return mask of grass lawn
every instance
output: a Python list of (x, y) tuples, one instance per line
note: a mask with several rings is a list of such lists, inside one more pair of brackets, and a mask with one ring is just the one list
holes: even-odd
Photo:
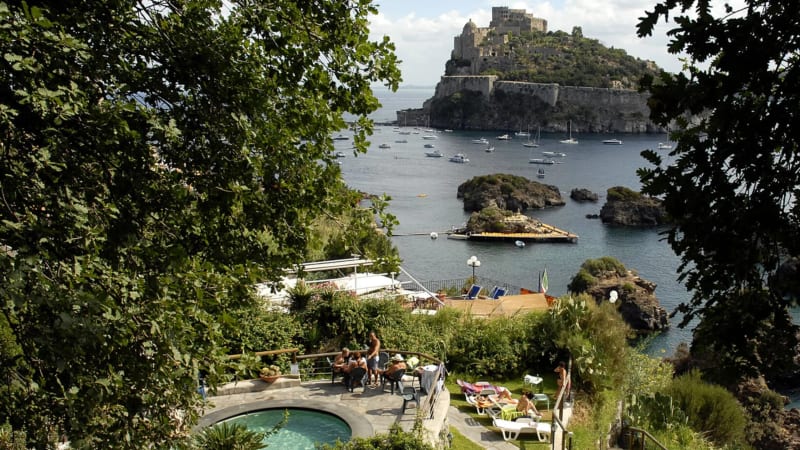
[[(451, 405), (465, 413), (489, 430), (501, 433), (498, 429), (492, 425), (492, 418), (488, 415), (479, 415), (475, 407), (468, 403), (456, 382), (457, 378), (473, 383), (477, 381), (488, 381), (493, 384), (505, 387), (511, 391), (513, 398), (518, 399), (523, 393), (523, 381), (521, 376), (517, 379), (501, 380), (497, 379), (493, 380), (484, 379), (478, 380), (472, 377), (455, 374), (450, 374), (446, 379), (446, 386), (451, 394)], [(538, 442), (535, 434), (520, 434), (520, 439), (508, 441), (522, 449), (540, 449), (549, 448), (549, 443)], [(551, 397), (551, 408), (553, 405), (553, 396), (557, 388), (555, 374), (544, 374), (543, 391)], [(539, 403), (537, 407), (543, 416), (541, 421), (552, 421), (552, 411), (546, 409), (545, 404)], [(524, 390), (530, 390), (529, 384)], [(452, 448), (463, 448), (455, 445)], [(462, 438), (470, 442), (468, 438)]]

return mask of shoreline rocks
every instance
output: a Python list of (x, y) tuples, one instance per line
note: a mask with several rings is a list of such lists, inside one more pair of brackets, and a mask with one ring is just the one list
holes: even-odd
[(656, 226), (668, 223), (666, 211), (660, 200), (643, 195), (626, 187), (618, 186), (608, 189), (606, 202), (600, 210), (600, 219), (604, 223), (627, 226)]
[(522, 212), (532, 209), (540, 209), (550, 206), (563, 206), (565, 203), (557, 186), (547, 185), (520, 176), (508, 174), (494, 174), (475, 177), (459, 186), (457, 192), (457, 198), (463, 199), (463, 210), (468, 211), (480, 211), (492, 205), (504, 210)]

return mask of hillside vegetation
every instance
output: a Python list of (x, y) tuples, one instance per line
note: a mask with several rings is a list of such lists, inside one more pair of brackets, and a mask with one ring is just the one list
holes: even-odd
[(598, 40), (584, 37), (580, 28), (576, 26), (570, 34), (563, 31), (541, 32), (529, 32), (509, 35), (507, 44), (500, 46), (495, 45), (495, 54), (508, 56), (511, 60), (504, 64), (483, 64), (482, 74), (499, 76), (501, 80), (543, 83), (554, 83), (567, 86), (638, 89), (640, 79), (647, 74), (656, 75), (660, 70), (654, 63), (628, 55), (625, 50), (607, 47)]

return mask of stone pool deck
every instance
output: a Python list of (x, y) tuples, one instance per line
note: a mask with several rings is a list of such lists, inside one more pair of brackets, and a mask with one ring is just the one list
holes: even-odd
[[(381, 388), (355, 388), (353, 393), (349, 392), (341, 382), (331, 384), (331, 380), (306, 381), (282, 378), (270, 385), (260, 380), (247, 380), (229, 385), (215, 396), (208, 396), (209, 406), (197, 426), (201, 427), (208, 426), (224, 418), (263, 408), (304, 407), (334, 413), (341, 417), (351, 425), (354, 437), (367, 437), (375, 434), (388, 432), (392, 425), (398, 424), (405, 430), (411, 430), (418, 412), (422, 412), (415, 403), (410, 403), (405, 412), (402, 411), (403, 397), (396, 393), (392, 396), (388, 383), (384, 392)], [(448, 415), (450, 403), (450, 393), (445, 389), (439, 395), (434, 407), (433, 418), (424, 417), (422, 421), (426, 440), (433, 444), (440, 440), (441, 430), (449, 430)], [(425, 403), (423, 396), (420, 400), (421, 405)]]
[[(337, 414), (351, 425), (354, 437), (365, 437), (387, 432), (394, 424), (398, 424), (405, 430), (411, 430), (418, 411), (417, 405), (411, 404), (403, 414), (402, 408), (403, 398), (396, 394), (392, 396), (388, 384), (385, 390), (356, 388), (352, 394), (339, 382), (331, 384), (330, 380), (304, 381), (294, 378), (282, 378), (271, 384), (258, 380), (247, 380), (228, 385), (219, 391), (217, 396), (208, 396), (209, 406), (197, 427), (208, 426), (224, 418), (264, 408), (307, 407)], [(450, 406), (450, 393), (445, 389), (440, 394), (434, 406), (433, 418), (424, 417), (422, 422), (426, 439), (434, 446), (445, 444), (445, 437), (451, 425), (469, 439), (489, 450), (519, 450), (517, 446), (503, 440), (500, 433), (484, 426), (470, 417), (466, 412)], [(554, 448), (561, 448), (561, 433), (554, 433)], [(571, 407), (564, 409), (564, 422), (568, 424), (572, 411)], [(551, 444), (538, 444), (536, 448), (551, 448)]]

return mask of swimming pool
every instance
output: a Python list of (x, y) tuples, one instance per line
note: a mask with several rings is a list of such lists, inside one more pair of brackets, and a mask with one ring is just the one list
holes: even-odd
[(297, 408), (277, 408), (251, 412), (222, 421), (224, 422), (245, 425), (249, 430), (259, 432), (266, 432), (271, 430), (282, 420), (284, 412), (288, 410), (289, 416), (286, 425), (276, 433), (265, 438), (262, 442), (272, 448), (287, 450), (314, 450), (317, 444), (325, 443), (333, 445), (338, 440), (345, 442), (351, 439), (352, 431), (349, 425), (338, 416), (322, 411)]
[[(326, 435), (324, 439), (317, 437), (319, 432), (324, 429), (323, 433), (342, 433), (339, 440), (348, 441), (357, 437), (371, 437), (374, 433), (372, 426), (360, 413), (338, 401), (327, 401), (320, 399), (280, 399), (274, 398), (267, 400), (261, 400), (239, 404), (208, 413), (199, 420), (194, 432), (199, 432), (204, 428), (222, 422), (240, 420), (252, 422), (252, 426), (247, 424), (248, 428), (259, 432), (272, 429), (282, 418), (285, 409), (289, 409), (290, 415), (287, 425), (267, 441), (269, 447), (281, 450), (314, 449), (314, 441), (329, 442)], [(269, 413), (263, 418), (257, 417), (263, 413)], [(280, 443), (271, 439), (281, 439)], [(335, 435), (330, 443), (336, 441)], [(289, 440), (290, 435), (294, 440)], [(339, 397), (327, 399), (333, 400)], [(298, 423), (293, 422), (296, 418)]]

